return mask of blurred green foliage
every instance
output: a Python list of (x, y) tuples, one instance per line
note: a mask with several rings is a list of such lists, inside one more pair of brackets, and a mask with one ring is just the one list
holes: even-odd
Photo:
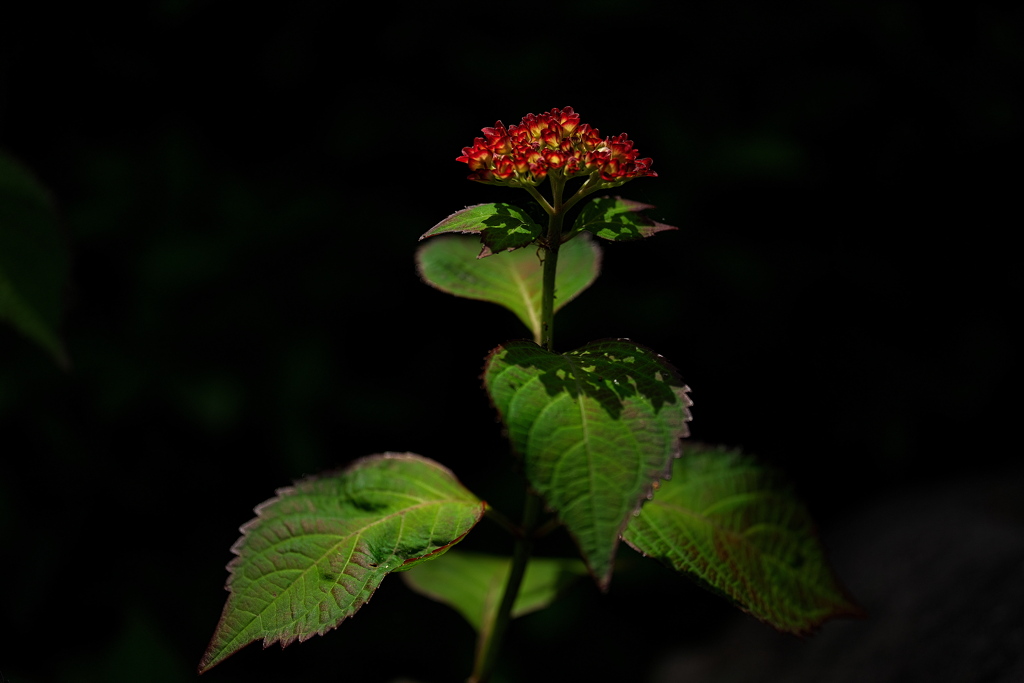
[(64, 293), (68, 272), (68, 251), (58, 227), (56, 214), (49, 196), (28, 170), (0, 149), (0, 320), (5, 320), (49, 352), (59, 365), (66, 367), (69, 362), (58, 334)]

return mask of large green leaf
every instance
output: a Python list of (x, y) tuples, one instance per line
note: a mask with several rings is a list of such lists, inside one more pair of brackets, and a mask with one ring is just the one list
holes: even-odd
[(562, 355), (549, 352), (529, 341), (512, 341), (492, 351), (484, 367), (484, 384), (506, 427), (514, 449), (524, 460), (527, 480), (574, 537), (592, 574), (603, 589), (608, 585), (620, 534), (631, 516), (650, 495), (656, 482), (668, 475), (673, 458), (678, 456), (681, 438), (686, 436), (690, 402), (676, 370), (657, 353), (627, 340), (603, 340)]
[(68, 250), (58, 228), (57, 216), (50, 197), (29, 171), (0, 150), (0, 320), (6, 320), (23, 334), (46, 349), (60, 365), (67, 366), (68, 360), (62, 343), (57, 333), (61, 315), (63, 295), (69, 268)]
[(532, 243), (541, 235), (543, 229), (528, 216), (525, 211), (513, 205), (505, 203), (491, 203), (471, 206), (453, 214), (422, 235), (420, 239), (448, 233), (482, 233), (480, 241), (484, 245), (477, 257), (481, 258), (507, 250), (514, 250)]
[(481, 518), (486, 505), (465, 489), (448, 469), (420, 455), (390, 453), (362, 458), (343, 471), (302, 480), (256, 508), (257, 517), (242, 527), (243, 535), (231, 550), (238, 556), (228, 565), (230, 594), (219, 623), (199, 668), (203, 673), (249, 643), (262, 638), (265, 647), (279, 641), (284, 646), (328, 631), (359, 609), (370, 598), (386, 574), (438, 556), (463, 537)]
[[(539, 338), (543, 268), (536, 250), (523, 249), (480, 260), (474, 258), (479, 245), (474, 238), (452, 236), (428, 242), (419, 248), (416, 258), (418, 271), (425, 282), (441, 290), (457, 296), (493, 302), (508, 308)], [(561, 309), (595, 280), (600, 270), (600, 247), (584, 234), (560, 247), (556, 283), (555, 311)]]
[(673, 226), (656, 222), (645, 215), (642, 211), (655, 208), (654, 206), (618, 197), (603, 197), (594, 199), (585, 206), (578, 217), (569, 236), (584, 230), (592, 233), (601, 238), (613, 241), (626, 241), (647, 238), (659, 232), (679, 229)]
[[(482, 628), (493, 626), (495, 613), (500, 604), (511, 567), (511, 558), (471, 552), (452, 551), (436, 562), (426, 563), (403, 575), (405, 581), (414, 591), (454, 608), (478, 631)], [(565, 558), (534, 558), (530, 559), (512, 610), (512, 616), (517, 617), (542, 609), (552, 603), (563, 589), (580, 576), (587, 574), (581, 560)]]
[(859, 614), (859, 609), (845, 594), (827, 564), (808, 513), (776, 471), (764, 467), (739, 452), (718, 447), (691, 447), (674, 465), (672, 479), (662, 484), (655, 496), (627, 526), (622, 539), (643, 554), (658, 559), (731, 599), (743, 610), (782, 631), (798, 634), (808, 633), (830, 617)]

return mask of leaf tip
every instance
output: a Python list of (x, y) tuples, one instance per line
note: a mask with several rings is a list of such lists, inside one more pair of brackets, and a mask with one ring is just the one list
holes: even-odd
[(207, 672), (222, 661), (234, 653), (223, 654), (223, 648), (217, 648), (216, 643), (216, 632), (214, 636), (203, 655), (197, 667), (197, 674), (201, 675)]

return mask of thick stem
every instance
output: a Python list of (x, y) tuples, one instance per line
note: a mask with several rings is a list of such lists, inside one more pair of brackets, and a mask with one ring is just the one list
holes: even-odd
[[(513, 552), (512, 564), (500, 604), (491, 623), (482, 625), (479, 635), (474, 670), (467, 683), (487, 683), (492, 675), (503, 638), (512, 617), (512, 610), (527, 567), (543, 506), (540, 498), (527, 489), (522, 521)], [(547, 351), (553, 351), (553, 332), (555, 280), (564, 213), (568, 206), (563, 207), (561, 197), (564, 186), (564, 177), (551, 175), (553, 205), (548, 205), (534, 188), (529, 188), (549, 214), (549, 223), (543, 253), (544, 263), (542, 287), (541, 344)]]
[(557, 180), (552, 176), (552, 184), (554, 204), (553, 209), (549, 215), (549, 223), (546, 238), (547, 244), (544, 255), (541, 309), (541, 346), (548, 351), (554, 351), (553, 340), (554, 299), (555, 297), (558, 254), (561, 242), (561, 237), (565, 207), (562, 206), (561, 196), (564, 185), (564, 180)]
[(544, 250), (543, 286), (541, 308), (541, 346), (548, 351), (553, 351), (553, 340), (554, 294), (559, 244), (556, 242)]

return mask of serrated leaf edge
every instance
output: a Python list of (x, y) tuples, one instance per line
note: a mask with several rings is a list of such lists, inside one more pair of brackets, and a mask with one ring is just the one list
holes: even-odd
[[(709, 592), (719, 596), (744, 613), (780, 632), (803, 638), (810, 636), (817, 632), (825, 622), (835, 618), (866, 618), (867, 614), (840, 581), (827, 557), (826, 549), (821, 546), (822, 558), (825, 570), (844, 604), (838, 605), (835, 611), (809, 623), (804, 629), (791, 629), (783, 628), (770, 620), (756, 614), (724, 589), (716, 586), (689, 569), (677, 569), (669, 559), (650, 555), (622, 536), (620, 531), (620, 540), (643, 557), (652, 559), (685, 576)], [(698, 442), (690, 442), (690, 447), (697, 452), (708, 450), (717, 449), (751, 463), (757, 463), (756, 457), (744, 453), (742, 449), (719, 444), (714, 445)], [(809, 517), (808, 533), (820, 546), (821, 542), (817, 527)], [(779, 475), (777, 471), (770, 467), (758, 465), (760, 471), (769, 475)], [(792, 494), (791, 484), (788, 480), (785, 484)], [(731, 535), (736, 535), (732, 530), (722, 529)], [(686, 510), (688, 514), (696, 515), (694, 511)], [(639, 508), (633, 516), (641, 514)]]
[[(492, 408), (497, 414), (497, 420), (502, 426), (502, 435), (508, 438), (508, 428), (500, 411), (486, 389), (486, 379), (487, 369), (495, 355), (509, 344), (523, 342), (535, 346), (540, 350), (555, 355), (566, 356), (579, 350), (606, 342), (625, 342), (651, 353), (665, 364), (682, 386), (672, 388), (674, 393), (683, 404), (684, 418), (682, 428), (674, 443), (671, 455), (664, 469), (648, 482), (640, 492), (636, 506), (630, 515), (626, 516), (620, 524), (616, 532), (618, 539), (622, 541), (622, 534), (632, 517), (638, 515), (644, 504), (653, 499), (659, 481), (670, 480), (673, 464), (682, 454), (682, 440), (690, 435), (688, 424), (692, 419), (691, 409), (693, 402), (689, 396), (690, 388), (684, 384), (677, 368), (661, 354), (646, 346), (627, 338), (602, 338), (587, 343), (577, 349), (564, 353), (549, 352), (532, 340), (522, 339), (511, 340), (497, 346), (487, 354), (480, 378)], [(603, 592), (608, 591), (618, 542), (611, 549), (608, 574), (599, 578), (587, 558), (583, 558), (587, 570)], [(527, 485), (531, 492), (541, 498), (547, 512), (554, 514), (579, 548), (579, 538), (565, 523), (558, 511), (552, 509), (543, 495), (539, 492), (527, 480)], [(515, 450), (514, 444), (510, 444), (514, 453), (522, 462), (525, 456)]]
[(482, 204), (470, 205), (454, 212), (444, 219), (436, 224), (422, 235), (420, 236), (418, 241), (441, 234), (454, 234), (458, 233), (465, 234), (479, 234), (483, 229), (449, 230), (435, 233), (433, 232), (459, 215), (469, 210), (496, 203), (480, 203)]
[[(411, 452), (387, 452), (362, 457), (341, 468), (331, 470), (298, 480), (293, 485), (275, 489), (275, 495), (259, 504), (253, 509), (255, 517), (238, 528), (242, 535), (231, 545), (230, 552), (236, 556), (224, 567), (229, 573), (224, 588), (230, 593), (237, 566), (241, 560), (241, 549), (250, 530), (268, 518), (262, 514), (267, 507), (296, 492), (299, 484), (352, 472), (379, 460), (398, 460), (417, 461), (431, 466), (449, 475), (460, 484), (451, 469), (431, 459)], [(318, 631), (286, 637), (276, 636), (264, 636), (262, 643), (264, 650), (277, 642), (283, 648), (297, 641), (304, 642), (316, 635), (321, 636), (336, 628), (349, 617), (344, 617), (335, 623), (326, 625)], [(200, 662), (198, 672), (202, 674), (214, 666), (212, 653), (213, 643), (228, 615), (230, 604), (226, 602), (210, 642)], [(397, 568), (386, 572), (391, 573), (408, 564), (421, 560), (425, 557), (445, 551), (459, 542), (468, 534), (469, 530), (446, 545), (417, 558), (406, 560)], [(411, 508), (403, 508), (402, 512), (383, 517), (370, 524), (369, 528)], [(481, 519), (486, 510), (488, 504), (480, 499)], [(236, 653), (241, 647), (234, 650), (220, 661)], [(367, 604), (372, 597), (372, 591), (363, 604)], [(225, 648), (221, 647), (217, 652), (223, 652)]]
[[(613, 196), (606, 195), (601, 197), (594, 197), (583, 209), (584, 213), (595, 201), (603, 199), (614, 199), (626, 205), (623, 210), (615, 213), (636, 213), (657, 208), (656, 206), (633, 200), (627, 199), (617, 195)], [(649, 238), (660, 232), (678, 230), (678, 227), (659, 222), (645, 215), (643, 217), (650, 221), (652, 225), (646, 226), (648, 230), (641, 230), (641, 239)], [(574, 224), (572, 229), (562, 238), (563, 242), (573, 238), (577, 235), (584, 232), (590, 232), (586, 225), (580, 223), (583, 213), (581, 213)], [(631, 241), (629, 240), (615, 240), (611, 238), (600, 237), (609, 241)], [(598, 237), (597, 233), (591, 233)]]

